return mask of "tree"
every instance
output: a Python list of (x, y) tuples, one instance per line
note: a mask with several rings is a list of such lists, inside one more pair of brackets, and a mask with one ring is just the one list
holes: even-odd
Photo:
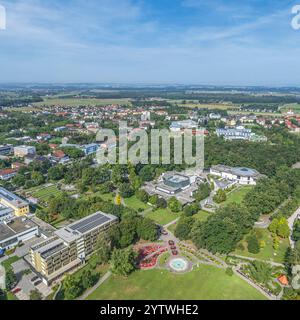
[(174, 235), (181, 240), (185, 240), (190, 239), (190, 233), (193, 225), (194, 219), (191, 217), (182, 217), (178, 222), (175, 230)]
[(132, 248), (127, 248), (125, 249), (116, 249), (112, 252), (111, 263), (111, 269), (112, 273), (117, 274), (115, 275), (127, 276), (135, 270), (135, 260), (137, 256), (136, 252), (134, 252)]
[(99, 277), (99, 273), (92, 273), (91, 270), (84, 270), (82, 273), (81, 277), (82, 285), (84, 289), (87, 289), (91, 287), (98, 281)]
[(274, 218), (268, 228), (270, 232), (276, 234), (279, 222), (277, 218)]
[(249, 270), (251, 275), (258, 283), (267, 284), (272, 277), (272, 267), (270, 264), (260, 261), (254, 260), (256, 261), (252, 261), (249, 266)]
[(75, 276), (71, 275), (67, 275), (63, 283), (63, 287), (64, 297), (66, 300), (73, 300), (77, 298), (82, 293), (83, 289), (83, 287), (81, 279), (76, 279)]
[(65, 169), (62, 165), (56, 165), (58, 166), (51, 167), (48, 172), (48, 179), (51, 180), (56, 180), (54, 181), (60, 180), (64, 177)]
[(154, 206), (156, 206), (158, 202), (159, 197), (157, 196), (159, 195), (154, 195), (149, 198), (149, 203)]
[(293, 240), (296, 241), (300, 240), (300, 220), (297, 220), (294, 225), (293, 227), (293, 231), (292, 236)]
[(153, 180), (155, 176), (155, 172), (153, 167), (150, 165), (146, 165), (140, 170), (139, 175), (139, 176), (143, 182), (149, 181)]
[(134, 193), (134, 191), (130, 184), (128, 183), (122, 183), (121, 185), (120, 183), (119, 189), (120, 193), (123, 198), (127, 198), (131, 197)]
[(286, 218), (282, 217), (283, 218), (280, 218), (277, 230), (277, 235), (282, 238), (288, 238), (290, 235), (290, 231), (288, 223)]
[(104, 235), (100, 235), (98, 239), (97, 240), (96, 249), (96, 253), (99, 265), (100, 264), (104, 264), (108, 262), (110, 258), (111, 252), (111, 244), (109, 238), (105, 233)]
[(120, 195), (121, 194), (117, 194), (115, 200), (116, 205), (119, 206), (122, 204), (122, 199)]
[(158, 236), (158, 228), (154, 222), (150, 219), (141, 217), (138, 218), (137, 227), (137, 234), (139, 238), (148, 241), (153, 241), (157, 240)]
[(168, 204), (166, 200), (164, 198), (160, 197), (157, 199), (157, 203), (156, 204), (158, 208), (167, 208)]
[(141, 202), (146, 203), (147, 203), (149, 199), (149, 195), (148, 194), (145, 190), (141, 189), (140, 189), (136, 191), (135, 194), (138, 200), (139, 199)]
[(222, 202), (226, 201), (226, 192), (224, 190), (220, 189), (219, 189), (213, 198), (214, 202), (218, 203), (222, 203)]
[(30, 292), (30, 300), (42, 300), (43, 298), (42, 294), (36, 289), (31, 291)]
[(194, 196), (197, 201), (199, 202), (209, 197), (211, 191), (211, 187), (210, 187), (209, 183), (203, 183), (202, 185), (201, 183), (197, 191)]
[(217, 210), (215, 214), (210, 216), (206, 222), (196, 221), (191, 232), (191, 236), (193, 241), (198, 248), (205, 248), (214, 253), (218, 252), (221, 253), (228, 253), (232, 251), (236, 248), (238, 242), (242, 240), (243, 236), (248, 232), (254, 221), (250, 214), (245, 207), (235, 204), (231, 204)]
[(184, 210), (184, 214), (187, 216), (192, 216), (198, 212), (199, 210), (200, 209), (198, 204), (196, 203), (193, 204), (185, 206)]
[(257, 237), (253, 234), (252, 234), (247, 238), (248, 250), (249, 252), (255, 254), (259, 253), (260, 249), (259, 243)]
[(177, 213), (181, 211), (182, 209), (182, 205), (175, 197), (171, 197), (168, 202), (168, 206), (171, 211), (175, 213)]
[(17, 282), (17, 279), (15, 273), (14, 273), (12, 268), (10, 265), (6, 270), (6, 288), (7, 286), (8, 290), (10, 290), (14, 288)]
[(288, 224), (287, 219), (283, 217), (279, 218), (279, 219), (277, 218), (273, 219), (272, 223), (269, 226), (269, 231), (278, 236), (282, 238), (285, 238), (289, 237), (290, 234), (290, 230)]
[(73, 147), (64, 147), (60, 149), (69, 157), (73, 159), (77, 159), (82, 157), (84, 156), (84, 152), (81, 150), (77, 148)]

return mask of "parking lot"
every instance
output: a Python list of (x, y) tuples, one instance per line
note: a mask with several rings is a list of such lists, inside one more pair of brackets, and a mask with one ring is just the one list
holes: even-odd
[(37, 276), (34, 272), (31, 271), (29, 266), (27, 262), (25, 260), (21, 259), (11, 265), (14, 271), (17, 276), (18, 282), (15, 289), (17, 288), (21, 289), (20, 291), (16, 293), (17, 298), (20, 300), (29, 300), (30, 298), (30, 292), (33, 290), (37, 289), (42, 295), (44, 297), (48, 296), (51, 292), (51, 289), (46, 286)]

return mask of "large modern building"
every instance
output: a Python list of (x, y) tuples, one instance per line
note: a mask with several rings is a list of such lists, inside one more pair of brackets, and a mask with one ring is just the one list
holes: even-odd
[(5, 222), (0, 222), (0, 249), (3, 250), (11, 249), (20, 243), (20, 242), (28, 240), (38, 235), (39, 235), (39, 231), (38, 226), (31, 221), (23, 217), (19, 217)]
[(191, 185), (191, 182), (190, 177), (187, 176), (179, 173), (167, 173), (162, 176), (162, 181), (158, 184), (156, 188), (157, 190), (165, 192), (169, 194), (174, 194), (186, 189), (187, 188)]
[(85, 145), (81, 147), (82, 151), (86, 154), (84, 155), (89, 155), (95, 153), (96, 153), (100, 146), (98, 145), (100, 144), (93, 143), (91, 144)]
[(39, 274), (43, 280), (44, 283), (48, 285), (60, 278), (64, 273), (69, 272), (84, 262), (86, 258), (94, 252), (100, 234), (106, 233), (114, 224), (118, 222), (118, 218), (112, 215), (101, 212), (98, 212), (84, 218), (54, 232), (54, 236), (35, 246), (31, 247), (30, 253), (31, 257), (30, 263)]
[(13, 146), (11, 145), (0, 145), (0, 155), (7, 155), (12, 153), (13, 151)]
[(243, 167), (231, 167), (223, 165), (215, 165), (217, 166), (212, 166), (210, 170), (210, 174), (213, 175), (221, 177), (230, 181), (234, 181), (242, 185), (255, 185), (260, 178), (264, 177), (264, 176), (254, 169), (247, 168)]
[(5, 189), (1, 187), (0, 188), (0, 203), (2, 206), (10, 208), (14, 210), (14, 215), (18, 217), (23, 216), (29, 214), (29, 203), (12, 193)]
[(22, 158), (30, 154), (34, 155), (35, 153), (36, 155), (36, 148), (34, 146), (30, 146), (22, 145), (24, 146), (20, 146), (14, 147), (14, 156), (18, 157), (22, 157)]
[(2, 222), (12, 220), (10, 219), (14, 218), (14, 210), (8, 207), (4, 206), (0, 204), (0, 223)]
[(173, 132), (179, 132), (186, 129), (197, 129), (198, 127), (198, 123), (192, 120), (183, 120), (181, 121), (176, 121), (172, 122), (170, 126), (170, 130)]
[(238, 127), (228, 128), (218, 128), (216, 131), (217, 136), (220, 137), (224, 137), (225, 140), (243, 140), (261, 142), (267, 141), (267, 137), (254, 134), (251, 129), (248, 129), (242, 126), (236, 126)]

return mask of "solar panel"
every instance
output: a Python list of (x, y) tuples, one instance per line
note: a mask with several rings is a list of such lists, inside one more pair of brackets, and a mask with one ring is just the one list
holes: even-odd
[(85, 232), (94, 228), (110, 220), (111, 219), (107, 217), (99, 213), (100, 214), (94, 215), (83, 220), (69, 227), (73, 230), (75, 230), (81, 233), (85, 233)]

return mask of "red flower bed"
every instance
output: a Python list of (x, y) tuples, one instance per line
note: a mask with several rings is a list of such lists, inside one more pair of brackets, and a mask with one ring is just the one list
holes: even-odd
[[(158, 257), (159, 257), (162, 253), (167, 251), (167, 248), (160, 245), (158, 245), (154, 244), (156, 245), (146, 246), (144, 247), (139, 250), (139, 254), (138, 258), (139, 264), (139, 268), (143, 269), (152, 268), (156, 265)], [(146, 257), (150, 255), (153, 254), (151, 257), (147, 258)]]

